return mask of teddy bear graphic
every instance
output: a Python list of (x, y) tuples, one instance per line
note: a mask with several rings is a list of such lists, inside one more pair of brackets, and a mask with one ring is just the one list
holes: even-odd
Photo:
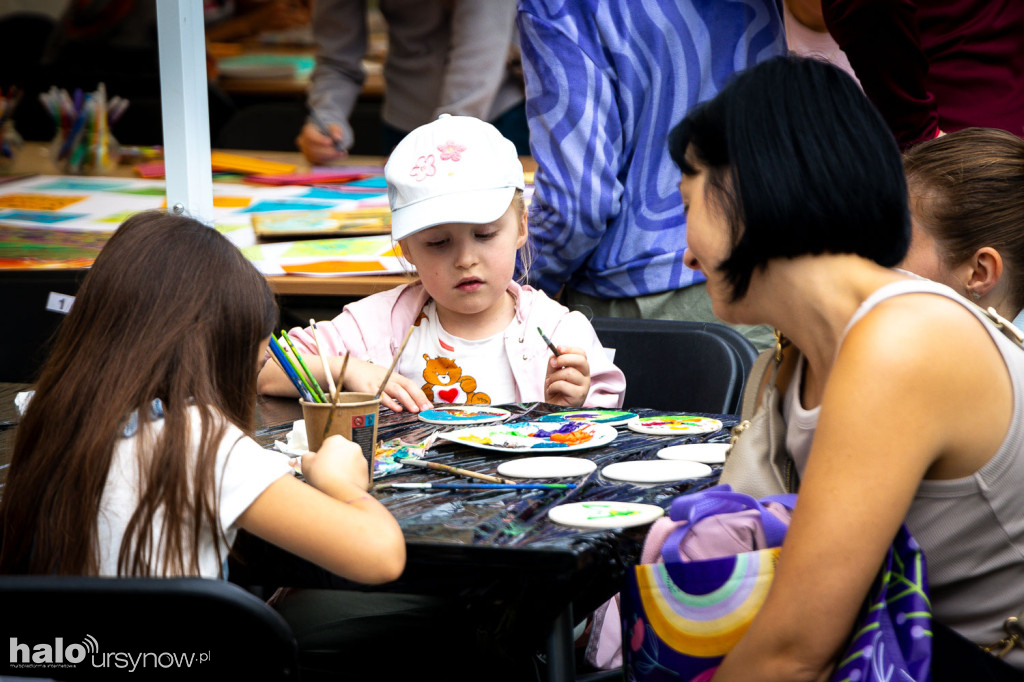
[(427, 353), (422, 356), (427, 363), (422, 375), (426, 382), (421, 388), (430, 402), (435, 402), (434, 387), (438, 387), (437, 394), (438, 398), (444, 402), (451, 403), (455, 401), (461, 388), (466, 397), (465, 404), (490, 404), (490, 397), (485, 393), (476, 393), (477, 383), (472, 376), (463, 376), (462, 370), (452, 359), (443, 357), (430, 358)]

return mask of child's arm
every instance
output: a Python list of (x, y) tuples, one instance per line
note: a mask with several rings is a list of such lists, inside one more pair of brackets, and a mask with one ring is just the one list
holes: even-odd
[(359, 446), (339, 436), (331, 436), (325, 440), (319, 451), (302, 456), (302, 470), (308, 484), (289, 476), (283, 476), (269, 486), (237, 520), (238, 526), (286, 550), (313, 562), (340, 576), (363, 583), (378, 584), (395, 580), (404, 569), (406, 555), (404, 538), (397, 522), (387, 509), (366, 492), (369, 485), (367, 464)]
[(545, 383), (545, 402), (573, 407), (581, 407), (587, 397), (590, 387), (590, 370), (586, 352), (582, 348), (567, 346), (557, 346), (559, 356), (551, 355), (548, 361)]
[[(414, 412), (431, 409), (432, 405), (424, 393), (419, 383), (392, 371), (381, 397), (381, 404), (399, 413), (404, 409)], [(344, 390), (376, 394), (387, 373), (387, 368), (365, 361), (350, 358), (344, 377)]]

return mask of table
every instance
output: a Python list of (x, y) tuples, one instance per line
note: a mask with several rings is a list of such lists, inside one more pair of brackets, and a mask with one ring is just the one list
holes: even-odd
[[(728, 438), (727, 430), (704, 436), (677, 437), (640, 435), (620, 427), (616, 440), (606, 446), (571, 453), (595, 461), (599, 467), (573, 491), (376, 491), (376, 495), (398, 518), (407, 542), (407, 568), (398, 581), (382, 589), (455, 596), (467, 599), (479, 619), (502, 624), (493, 636), (510, 649), (530, 651), (542, 644), (547, 652), (549, 680), (575, 680), (572, 628), (575, 614), (587, 614), (618, 591), (627, 566), (637, 560), (647, 528), (587, 531), (559, 526), (548, 521), (545, 514), (553, 506), (567, 502), (610, 499), (658, 504), (666, 509), (676, 495), (712, 485), (718, 476), (666, 486), (640, 486), (603, 479), (599, 470), (609, 463), (631, 459), (652, 459), (661, 447), (692, 441), (721, 441)], [(379, 589), (356, 585), (248, 534), (241, 533), (235, 547), (245, 564), (232, 564), (230, 579), (243, 585), (308, 587), (346, 589)], [(430, 449), (429, 459), (491, 474), (508, 456), (443, 441)], [(294, 400), (284, 401), (261, 397), (258, 410), (263, 424), (256, 437), (265, 446), (283, 437), (300, 413)], [(383, 409), (377, 438), (384, 440), (401, 435), (406, 441), (418, 441), (434, 430), (448, 428), (420, 423), (415, 415), (397, 414)], [(380, 480), (402, 482), (447, 480), (441, 472), (417, 470), (408, 473), (401, 471)], [(563, 409), (545, 403), (504, 406), (528, 418)], [(727, 428), (737, 423), (734, 417), (717, 415)], [(658, 414), (650, 410), (635, 410), (640, 414)]]
[[(719, 442), (728, 438), (728, 430), (702, 436), (677, 437), (641, 435), (620, 427), (616, 440), (606, 446), (572, 453), (597, 462), (598, 470), (586, 477), (574, 491), (378, 491), (374, 493), (398, 519), (407, 542), (407, 567), (398, 582), (374, 588), (355, 584), (242, 531), (234, 546), (239, 558), (231, 563), (230, 580), (244, 586), (273, 588), (280, 586), (396, 591), (457, 596), (471, 605), (470, 614), (483, 622), (500, 623), (491, 634), (503, 647), (526, 653), (543, 644), (547, 656), (549, 681), (575, 680), (572, 628), (575, 614), (588, 614), (618, 591), (627, 567), (637, 561), (647, 528), (588, 531), (559, 526), (548, 521), (545, 513), (554, 505), (574, 501), (611, 499), (658, 504), (666, 509), (675, 496), (712, 485), (717, 476), (664, 486), (641, 486), (603, 479), (599, 469), (614, 461), (654, 458), (658, 449), (683, 442)], [(296, 400), (260, 396), (257, 401), (257, 440), (265, 447), (282, 438), (301, 414)], [(429, 459), (491, 474), (506, 456), (442, 441), (431, 449)], [(12, 400), (27, 384), (0, 384), (0, 493), (13, 442), (16, 415)], [(384, 408), (377, 437), (384, 440), (399, 436), (416, 441), (445, 426), (422, 424), (415, 415), (394, 413)], [(380, 480), (400, 482), (447, 480), (442, 472), (418, 470), (398, 472)], [(505, 406), (515, 415), (533, 417), (563, 409), (543, 402)], [(737, 423), (736, 417), (714, 414), (727, 429)], [(652, 410), (637, 409), (637, 414), (658, 414)]]
[[(324, 278), (298, 277), (284, 275), (266, 277), (274, 293), (281, 295), (362, 297), (416, 280), (414, 275), (382, 275)], [(59, 174), (59, 170), (51, 160), (48, 143), (28, 142), (16, 157), (13, 165), (6, 170), (8, 175), (31, 174)], [(296, 164), (299, 172), (309, 171), (310, 165), (299, 152), (258, 152), (239, 150), (224, 150), (231, 153)], [(382, 165), (383, 161), (380, 157), (351, 156), (344, 162), (349, 165)], [(107, 174), (116, 177), (134, 177), (135, 173), (130, 165), (118, 165)], [(19, 271), (4, 272), (4, 277), (19, 277)]]

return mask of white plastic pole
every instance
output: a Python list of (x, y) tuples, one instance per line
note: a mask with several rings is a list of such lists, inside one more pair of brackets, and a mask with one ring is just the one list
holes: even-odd
[(164, 153), (168, 207), (175, 213), (188, 215), (211, 226), (213, 222), (212, 178), (203, 8), (201, 0), (156, 0), (157, 11)]

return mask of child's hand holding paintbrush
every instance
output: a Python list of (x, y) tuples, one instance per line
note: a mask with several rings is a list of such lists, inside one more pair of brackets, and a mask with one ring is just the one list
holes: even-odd
[(545, 381), (545, 402), (572, 407), (582, 407), (590, 388), (590, 370), (585, 349), (568, 346), (555, 346), (539, 327), (538, 332), (553, 354), (548, 363)]

